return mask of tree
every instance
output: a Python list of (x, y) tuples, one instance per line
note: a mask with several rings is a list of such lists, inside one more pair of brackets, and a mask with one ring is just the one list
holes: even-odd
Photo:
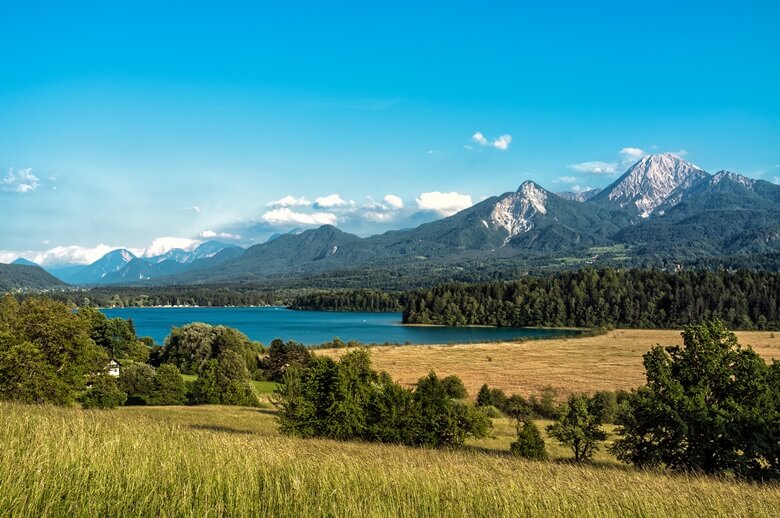
[(127, 398), (127, 394), (119, 389), (116, 379), (108, 374), (102, 373), (94, 377), (92, 385), (81, 395), (79, 399), (84, 409), (111, 409), (124, 404)]
[(775, 361), (770, 367), (751, 349), (741, 347), (736, 338), (720, 321), (712, 321), (699, 325), (688, 326), (683, 333), (683, 346), (655, 347), (644, 356), (647, 384), (629, 394), (626, 410), (618, 419), (620, 437), (611, 449), (619, 459), (640, 466), (665, 466), (677, 470), (711, 473), (731, 472), (747, 478), (760, 479), (780, 478), (780, 364)]
[(231, 350), (225, 350), (215, 359), (210, 359), (204, 362), (198, 372), (198, 377), (193, 387), (195, 401), (199, 404), (219, 404), (243, 406), (257, 406), (259, 402), (255, 391), (252, 385), (243, 359), (235, 352)]
[(478, 392), (476, 399), (476, 406), (480, 407), (493, 405), (492, 398), (489, 386), (487, 384), (483, 384)]
[(572, 395), (562, 409), (557, 422), (547, 427), (548, 434), (562, 444), (571, 448), (576, 462), (587, 462), (592, 460), (593, 453), (598, 450), (598, 442), (606, 439), (607, 435), (600, 427), (599, 421), (590, 411), (588, 397), (583, 395)]
[(538, 428), (533, 421), (526, 420), (518, 429), (516, 442), (511, 443), (510, 450), (512, 454), (518, 456), (529, 459), (540, 460), (548, 459), (544, 441)]
[(38, 347), (29, 342), (17, 343), (7, 336), (0, 335), (0, 399), (28, 403), (53, 403), (66, 404), (71, 396), (67, 386), (60, 382), (55, 371), (46, 359)]
[(102, 371), (107, 363), (107, 354), (96, 345), (90, 336), (91, 329), (86, 321), (72, 312), (68, 306), (48, 299), (31, 297), (20, 304), (10, 297), (5, 297), (0, 305), (0, 397), (10, 400), (41, 403), (68, 404), (73, 402), (75, 395), (82, 390), (89, 375)]
[(402, 387), (387, 376), (372, 369), (367, 351), (358, 349), (345, 354), (337, 363), (328, 357), (314, 356), (305, 368), (294, 364), (284, 371), (282, 380), (271, 401), (277, 408), (281, 432), (300, 437), (325, 437), (343, 440), (355, 439), (436, 447), (462, 445), (466, 437), (484, 437), (492, 423), (480, 410), (451, 398), (441, 380), (433, 373), (419, 381), (414, 391)]
[(180, 328), (173, 328), (170, 335), (166, 338), (161, 363), (171, 363), (175, 365), (183, 372), (187, 374), (195, 374), (207, 360), (213, 358), (212, 351), (212, 346), (214, 339), (214, 326), (198, 322), (185, 325)]
[(154, 368), (149, 365), (141, 363), (131, 363), (121, 369), (118, 379), (119, 388), (127, 394), (126, 405), (148, 405), (153, 398), (155, 390), (155, 381), (156, 373)]
[(442, 379), (442, 382), (450, 398), (455, 399), (464, 399), (468, 398), (468, 393), (461, 378), (456, 375), (450, 375)]
[(183, 405), (186, 401), (186, 386), (179, 370), (176, 366), (169, 364), (164, 364), (157, 369), (153, 379), (153, 392), (149, 404), (156, 405)]
[(421, 378), (418, 382), (413, 394), (414, 400), (419, 406), (419, 414), (417, 444), (434, 447), (449, 446), (461, 446), (467, 437), (481, 438), (485, 436), (492, 425), (491, 421), (483, 412), (460, 402), (454, 401), (450, 398), (444, 385), (435, 373), (431, 372), (428, 376)]
[(267, 379), (274, 381), (281, 381), (286, 370), (292, 366), (306, 367), (312, 359), (312, 352), (302, 344), (292, 341), (285, 341), (278, 339), (274, 339), (271, 343), (268, 349), (267, 354), (260, 362), (260, 368), (264, 372)]

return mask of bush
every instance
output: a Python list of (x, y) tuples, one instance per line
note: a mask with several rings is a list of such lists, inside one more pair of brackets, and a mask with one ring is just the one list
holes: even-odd
[(491, 419), (503, 417), (503, 415), (500, 410), (495, 407), (496, 406), (488, 405), (486, 406), (479, 406), (478, 408), (482, 411), (484, 415)]
[(537, 426), (531, 421), (526, 421), (519, 429), (517, 435), (517, 440), (511, 444), (510, 450), (513, 455), (529, 459), (542, 460), (546, 460), (548, 456), (546, 450), (544, 440)]
[(156, 371), (153, 381), (154, 390), (149, 404), (156, 405), (181, 405), (187, 402), (187, 392), (185, 383), (178, 368), (170, 364), (163, 364)]
[(468, 398), (468, 393), (462, 380), (456, 375), (450, 375), (442, 379), (442, 382), (450, 398), (457, 399), (464, 399)]
[(492, 424), (482, 411), (451, 398), (443, 381), (433, 373), (421, 379), (413, 391), (400, 386), (384, 374), (378, 373), (371, 368), (370, 359), (366, 350), (355, 350), (346, 354), (337, 362), (325, 357), (313, 357), (307, 367), (293, 366), (284, 373), (283, 380), (274, 395), (273, 402), (279, 411), (280, 430), (286, 434), (301, 437), (324, 437), (343, 440), (355, 439), (436, 447), (462, 445), (467, 437), (484, 437)]
[(505, 408), (507, 397), (503, 390), (495, 388), (491, 390), (488, 385), (484, 383), (477, 395), (476, 402), (476, 406), (480, 407), (485, 406), (493, 406), (502, 410)]
[(90, 409), (111, 409), (124, 404), (127, 398), (127, 394), (119, 389), (116, 379), (108, 374), (98, 374), (94, 379), (92, 384), (79, 398), (83, 408)]
[(529, 402), (532, 411), (537, 417), (548, 419), (557, 419), (560, 411), (556, 403), (557, 391), (552, 387), (548, 386), (541, 389), (539, 398), (532, 394)]

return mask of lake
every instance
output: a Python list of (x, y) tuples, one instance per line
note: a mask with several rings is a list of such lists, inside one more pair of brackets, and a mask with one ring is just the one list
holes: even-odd
[(252, 339), (267, 345), (274, 339), (294, 340), (309, 345), (315, 345), (330, 341), (336, 336), (345, 342), (355, 340), (362, 343), (386, 343), (441, 344), (507, 340), (519, 338), (544, 338), (575, 334), (577, 331), (522, 328), (458, 327), (422, 327), (401, 325), (401, 313), (391, 313), (295, 311), (280, 307), (229, 307), (167, 308), (117, 308), (101, 310), (109, 317), (132, 318), (139, 336), (150, 336), (161, 345), (172, 327), (194, 322), (202, 322), (214, 325), (224, 325), (238, 329)]

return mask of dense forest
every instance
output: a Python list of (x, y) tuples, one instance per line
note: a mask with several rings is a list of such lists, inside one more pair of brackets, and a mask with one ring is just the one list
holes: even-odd
[(403, 322), (413, 324), (579, 327), (609, 326), (647, 328), (669, 328), (680, 327), (692, 322), (715, 318), (720, 319), (734, 329), (780, 329), (780, 274), (742, 270), (735, 272), (682, 271), (676, 273), (653, 270), (604, 270), (584, 269), (576, 272), (566, 272), (540, 277), (529, 276), (517, 281), (473, 284), (450, 284), (410, 293), (403, 315)]
[(290, 309), (328, 311), (390, 312), (401, 312), (410, 296), (406, 293), (400, 292), (386, 292), (375, 290), (342, 290), (340, 291), (317, 292), (295, 297), (289, 305)]

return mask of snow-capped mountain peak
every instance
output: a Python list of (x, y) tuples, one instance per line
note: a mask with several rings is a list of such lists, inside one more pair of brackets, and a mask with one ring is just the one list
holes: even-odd
[(622, 176), (597, 197), (617, 203), (622, 207), (635, 206), (640, 216), (646, 218), (659, 206), (668, 200), (669, 196), (674, 192), (687, 188), (708, 175), (705, 171), (671, 153), (645, 156), (635, 164)]

